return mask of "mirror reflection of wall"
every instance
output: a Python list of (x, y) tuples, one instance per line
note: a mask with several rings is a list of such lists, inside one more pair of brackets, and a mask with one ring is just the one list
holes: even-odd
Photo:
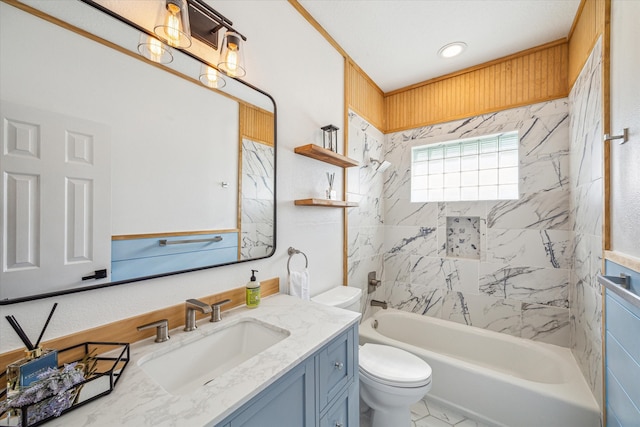
[[(204, 87), (189, 78), (185, 79), (0, 2), (0, 90), (4, 114), (10, 104), (100, 126), (106, 136), (98, 142), (104, 150), (96, 149), (92, 153), (107, 164), (111, 176), (106, 178), (111, 188), (87, 185), (85, 221), (71, 224), (63, 211), (60, 222), (52, 218), (48, 205), (40, 202), (15, 208), (25, 209), (43, 229), (29, 230), (37, 234), (21, 240), (14, 216), (4, 216), (2, 221), (18, 235), (1, 257), (14, 257), (22, 243), (27, 243), (27, 257), (33, 265), (23, 265), (13, 271), (3, 271), (0, 301), (74, 288), (270, 256), (274, 248), (275, 138), (274, 113), (249, 104), (234, 96), (225, 96)], [(53, 253), (64, 252), (70, 239), (81, 240), (87, 259), (75, 259), (73, 277), (47, 273), (43, 267)], [(239, 94), (262, 106), (273, 105), (267, 96), (234, 81)], [(158, 243), (162, 238), (202, 240), (211, 236), (211, 242), (171, 245), (162, 250)], [(126, 256), (136, 261), (116, 276), (115, 264), (122, 261), (122, 243), (127, 241)], [(109, 270), (108, 278), (84, 283), (82, 276), (101, 268)], [(27, 279), (17, 279), (21, 286), (8, 286), (8, 277), (17, 277), (16, 270), (28, 271)], [(55, 238), (43, 243), (41, 238), (48, 227), (61, 230)], [(45, 202), (52, 195), (44, 194), (48, 186), (38, 172), (42, 187), (37, 188)], [(100, 210), (110, 214), (102, 225), (92, 217)], [(40, 142), (45, 152), (52, 143), (43, 138)], [(159, 258), (168, 254), (179, 257), (178, 261)], [(10, 164), (7, 156), (2, 156), (2, 168)], [(115, 30), (125, 25), (113, 19)], [(106, 257), (95, 260), (96, 253), (107, 253)], [(3, 186), (3, 200), (10, 195)], [(196, 258), (189, 254), (202, 251)], [(111, 260), (115, 271), (111, 276)], [(63, 265), (71, 264), (59, 258)]]
[(273, 121), (273, 114), (253, 106), (241, 104), (241, 112), (240, 131), (242, 135), (242, 149), (241, 153), (242, 161), (242, 197), (241, 208), (242, 239), (240, 255), (241, 259), (248, 259), (266, 256), (274, 250), (274, 220), (273, 216), (275, 195), (275, 154)]

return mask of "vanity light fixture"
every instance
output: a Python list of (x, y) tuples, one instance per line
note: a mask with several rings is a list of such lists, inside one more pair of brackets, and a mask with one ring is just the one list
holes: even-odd
[(141, 55), (154, 62), (162, 64), (167, 64), (173, 62), (173, 55), (170, 47), (163, 43), (155, 37), (142, 32), (140, 38), (138, 45), (138, 50)]
[(192, 43), (187, 0), (165, 0), (165, 8), (159, 15), (154, 31), (158, 37), (170, 46), (182, 49), (190, 47)]
[(228, 30), (225, 34), (223, 39), (218, 68), (226, 74), (232, 77), (242, 77), (246, 75), (244, 56), (244, 50), (243, 41), (246, 40), (242, 35), (232, 30)]
[(199, 79), (202, 84), (208, 87), (218, 89), (222, 88), (226, 85), (226, 81), (219, 73), (216, 69), (206, 64), (202, 64)]
[(451, 58), (460, 55), (467, 47), (466, 43), (462, 42), (453, 42), (446, 45), (439, 49), (438, 55), (443, 58)]

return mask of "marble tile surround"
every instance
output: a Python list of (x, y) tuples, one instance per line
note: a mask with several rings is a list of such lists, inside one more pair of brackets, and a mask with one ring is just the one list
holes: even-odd
[(370, 271), (376, 271), (378, 278), (383, 277), (384, 255), (387, 244), (383, 220), (384, 216), (382, 193), (385, 174), (374, 172), (373, 167), (368, 164), (368, 158), (374, 158), (380, 160), (384, 159), (383, 145), (385, 137), (382, 132), (350, 110), (348, 128), (348, 145), (347, 156), (360, 162), (360, 166), (347, 169), (347, 200), (359, 202), (359, 207), (348, 209), (348, 282), (350, 286), (357, 286), (363, 290), (362, 307), (361, 313), (365, 313), (374, 294), (367, 295), (367, 276)]
[(570, 110), (570, 130), (571, 138), (570, 165), (572, 173), (570, 179), (570, 200), (571, 212), (570, 221), (573, 244), (572, 265), (570, 272), (570, 334), (572, 351), (594, 395), (602, 407), (603, 403), (602, 388), (602, 300), (599, 285), (596, 281), (596, 276), (601, 273), (602, 256), (603, 171), (602, 110), (602, 39), (596, 43), (569, 96)]
[[(383, 157), (393, 163), (384, 176), (384, 267), (385, 289), (375, 292), (388, 299), (395, 308), (443, 318), (504, 333), (569, 347), (569, 274), (573, 253), (569, 200), (569, 121), (568, 100), (562, 99), (447, 123), (386, 135)], [(410, 203), (411, 147), (448, 140), (513, 130), (518, 130), (520, 138), (520, 200), (434, 203)], [(451, 250), (451, 218), (475, 218), (474, 227), (478, 238), (470, 245)]]

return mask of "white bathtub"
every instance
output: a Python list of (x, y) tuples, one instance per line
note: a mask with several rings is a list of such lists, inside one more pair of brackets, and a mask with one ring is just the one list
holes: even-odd
[(569, 349), (536, 342), (436, 318), (389, 309), (380, 311), (360, 324), (360, 345), (368, 342), (390, 345), (406, 350), (417, 355), (429, 363), (433, 371), (433, 386), (428, 395), (435, 400), (453, 407), (485, 423), (511, 427), (597, 427), (601, 425), (599, 408)]

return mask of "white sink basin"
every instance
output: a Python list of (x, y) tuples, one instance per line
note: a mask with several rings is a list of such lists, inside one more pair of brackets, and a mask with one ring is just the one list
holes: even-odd
[(244, 319), (194, 340), (175, 345), (169, 342), (170, 348), (156, 352), (139, 360), (138, 364), (144, 372), (169, 393), (176, 395), (190, 394), (222, 374), (237, 366), (289, 336), (289, 332), (275, 326), (259, 322), (254, 319)]

